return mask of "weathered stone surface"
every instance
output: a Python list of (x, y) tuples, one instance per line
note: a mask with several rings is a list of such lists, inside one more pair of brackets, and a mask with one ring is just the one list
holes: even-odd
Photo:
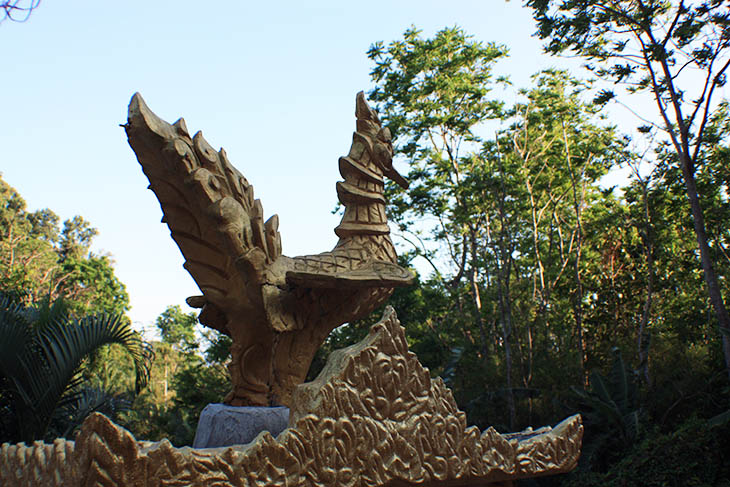
[(289, 409), (285, 407), (238, 407), (221, 404), (208, 404), (201, 413), (193, 444), (193, 448), (213, 448), (247, 444), (254, 440), (260, 432), (266, 431), (275, 437), (287, 427), (289, 416)]
[[(366, 103), (363, 93), (359, 93), (356, 102), (356, 129), (349, 154), (338, 161), (343, 181), (336, 184), (337, 195), (345, 209), (342, 221), (335, 231), (340, 240), (332, 251), (291, 258), (281, 255), (281, 242), (276, 215), (265, 221), (261, 202), (254, 199), (253, 188), (228, 160), (224, 150), (216, 152), (204, 139), (201, 132), (191, 137), (182, 118), (172, 125), (156, 117), (137, 93), (131, 100), (126, 131), (131, 145), (160, 202), (166, 223), (186, 260), (185, 267), (196, 281), (204, 296), (189, 297), (189, 305), (202, 308), (199, 318), (201, 323), (231, 336), (233, 340), (231, 365), (232, 391), (223, 402), (237, 406), (291, 405), (291, 390), (303, 381), (316, 351), (332, 329), (344, 323), (365, 316), (384, 302), (396, 287), (411, 284), (413, 277), (409, 271), (398, 266), (395, 249), (390, 239), (383, 193), (385, 176), (407, 188), (407, 182), (392, 166), (393, 150), (389, 131), (382, 127), (377, 115)], [(304, 189), (299, 197), (307, 198)]]
[(167, 440), (155, 443), (136, 441), (131, 434), (96, 412), (86, 420), (75, 443), (58, 439), (53, 445), (38, 442), (28, 446), (3, 444), (0, 453), (0, 485), (7, 487), (44, 485), (142, 487), (170, 485), (231, 487), (258, 486), (391, 486), (396, 485), (447, 486), (508, 485), (512, 480), (566, 472), (575, 467), (579, 456), (583, 430), (579, 416), (572, 416), (555, 427), (522, 433), (523, 440), (500, 434), (491, 427), (481, 433), (476, 427), (467, 427), (464, 413), (458, 410), (451, 393), (440, 379), (431, 379), (428, 372), (407, 348), (405, 336), (391, 308), (361, 343), (332, 354), (324, 371), (315, 381), (298, 387), (295, 393), (297, 408), (291, 411), (290, 426), (276, 438), (264, 431), (249, 445), (205, 450), (172, 447)]

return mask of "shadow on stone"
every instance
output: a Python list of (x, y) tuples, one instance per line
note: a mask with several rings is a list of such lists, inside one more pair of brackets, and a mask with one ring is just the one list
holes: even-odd
[(283, 407), (236, 407), (223, 404), (209, 404), (202, 410), (193, 444), (193, 448), (213, 448), (247, 444), (254, 440), (260, 432), (267, 431), (274, 437), (278, 436), (287, 426), (289, 418), (289, 408)]

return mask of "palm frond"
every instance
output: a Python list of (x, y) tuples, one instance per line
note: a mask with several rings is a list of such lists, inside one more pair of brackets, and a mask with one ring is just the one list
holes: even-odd
[(85, 418), (93, 412), (99, 412), (113, 419), (121, 412), (131, 409), (132, 402), (122, 394), (114, 394), (99, 387), (80, 387), (75, 392), (74, 399), (59, 407), (54, 414), (55, 423), (59, 426), (56, 436), (69, 438), (75, 429), (79, 427)]
[(715, 416), (709, 419), (708, 423), (710, 427), (719, 427), (724, 425), (730, 422), (730, 410), (728, 410)]
[(32, 378), (31, 388), (36, 399), (36, 407), (39, 413), (48, 417), (62, 401), (65, 394), (69, 395), (65, 402), (77, 400), (73, 393), (80, 380), (77, 376), (82, 361), (95, 350), (104, 345), (115, 343), (122, 345), (131, 355), (137, 372), (137, 388), (144, 387), (149, 376), (146, 347), (138, 334), (131, 329), (128, 322), (122, 315), (102, 315), (83, 318), (66, 323), (56, 320), (49, 322), (37, 338), (40, 348), (40, 361), (35, 357), (27, 357), (35, 361), (24, 360), (24, 366), (31, 372), (27, 375)]
[(62, 297), (52, 300), (47, 296), (31, 307), (25, 308), (24, 311), (28, 319), (33, 325), (36, 330), (41, 331), (50, 324), (56, 321), (63, 322), (69, 320), (69, 308), (67, 303)]
[(8, 297), (0, 295), (0, 336), (2, 336), (2, 340), (0, 340), (0, 374), (6, 377), (11, 377), (18, 372), (18, 362), (16, 358), (19, 351), (24, 350), (32, 338), (31, 332), (32, 328), (30, 322), (27, 321), (23, 312), (24, 308), (19, 304), (14, 302)]
[(102, 315), (73, 319), (68, 317), (65, 306), (61, 301), (43, 304), (37, 309), (24, 307), (0, 295), (0, 374), (3, 396), (12, 402), (11, 407), (18, 423), (19, 440), (35, 440), (43, 436), (57, 408), (90, 403), (82, 385), (83, 379), (79, 373), (83, 360), (101, 346), (114, 343), (122, 345), (132, 357), (136, 371), (136, 383), (137, 393), (149, 381), (149, 365), (151, 361), (151, 349), (131, 327), (128, 320), (120, 315)]

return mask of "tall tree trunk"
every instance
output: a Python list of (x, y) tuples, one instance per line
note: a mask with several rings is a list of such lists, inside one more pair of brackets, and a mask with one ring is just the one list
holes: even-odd
[(585, 183), (581, 174), (580, 182), (582, 183), (581, 192), (578, 191), (578, 183), (573, 169), (571, 151), (571, 147), (568, 138), (564, 120), (562, 123), (564, 145), (566, 153), (566, 161), (569, 169), (573, 199), (573, 204), (576, 220), (576, 251), (574, 267), (574, 272), (576, 288), (573, 301), (573, 306), (579, 354), (579, 368), (583, 384), (588, 386), (588, 378), (585, 367), (586, 359), (586, 350), (583, 329), (583, 310), (582, 306), (583, 298), (583, 286), (580, 268), (582, 253), (583, 236), (582, 217), (582, 213), (585, 202)]
[(482, 359), (486, 361), (488, 357), (487, 335), (483, 316), (482, 315), (482, 306), (476, 270), (472, 268), (471, 275), (471, 284), (475, 317), (479, 329), (480, 337), (480, 343)]
[(511, 346), (512, 326), (510, 285), (512, 265), (512, 256), (514, 248), (512, 236), (507, 229), (507, 217), (505, 208), (506, 192), (503, 162), (500, 156), (498, 160), (499, 165), (501, 194), (497, 205), (500, 223), (500, 229), (497, 252), (498, 270), (498, 294), (501, 320), (505, 350), (505, 359), (507, 399), (510, 417), (510, 429), (514, 430), (516, 422), (516, 410), (512, 379), (512, 355)]
[[(708, 288), (708, 293), (717, 318), (722, 337), (726, 371), (730, 379), (730, 317), (724, 303), (715, 271), (706, 233), (704, 218), (697, 190), (695, 176), (695, 163), (702, 145), (705, 125), (708, 119), (709, 109), (713, 91), (723, 77), (724, 70), (730, 65), (730, 61), (726, 62), (723, 68), (717, 72), (711, 88), (704, 100), (705, 108), (704, 115), (696, 134), (692, 137), (690, 129), (682, 112), (681, 97), (674, 85), (675, 76), (672, 75), (670, 67), (666, 58), (660, 59), (660, 65), (667, 84), (667, 90), (671, 99), (671, 109), (675, 115), (676, 131), (669, 118), (668, 109), (663, 103), (648, 53), (644, 53), (651, 76), (652, 85), (656, 103), (663, 118), (672, 143), (678, 156), (690, 205), (705, 281)], [(694, 152), (690, 152), (690, 144), (693, 138), (695, 142)], [(647, 31), (649, 38), (654, 41), (651, 31)]]
[(482, 305), (479, 287), (476, 263), (478, 253), (476, 241), (476, 230), (470, 226), (470, 243), (472, 260), (470, 272), (470, 283), (472, 291), (472, 297), (474, 309), (475, 319), (477, 323), (480, 335), (480, 344), (482, 359), (486, 362), (488, 358), (488, 352), (486, 330), (485, 324), (482, 312)]
[(723, 349), (727, 374), (730, 378), (730, 317), (724, 303), (715, 271), (706, 233), (704, 218), (699, 199), (694, 174), (694, 166), (688, 154), (682, 150), (680, 154), (680, 161), (685, 183), (686, 191), (689, 200), (693, 222), (700, 254), (701, 262), (710, 300), (715, 312), (722, 333)]
[(497, 281), (500, 316), (505, 353), (505, 368), (506, 378), (507, 400), (509, 412), (509, 425), (511, 430), (514, 430), (516, 422), (516, 408), (514, 399), (512, 377), (512, 356), (511, 345), (512, 327), (510, 294), (508, 280), (506, 282), (502, 281), (507, 273), (503, 269), (499, 269), (499, 277)]
[(583, 287), (582, 279), (580, 273), (580, 253), (581, 237), (578, 237), (578, 247), (574, 266), (576, 287), (573, 303), (573, 307), (579, 355), (579, 368), (581, 375), (581, 379), (584, 385), (588, 386), (588, 378), (585, 367), (586, 357), (586, 350), (583, 329), (583, 311), (582, 307)]
[(641, 376), (643, 376), (647, 385), (651, 385), (648, 361), (650, 346), (650, 333), (648, 328), (651, 311), (651, 307), (653, 296), (654, 274), (654, 250), (653, 229), (649, 211), (648, 194), (648, 182), (639, 179), (642, 188), (643, 220), (643, 231), (639, 228), (640, 234), (643, 234), (644, 245), (647, 269), (647, 277), (646, 292), (638, 335), (638, 344), (637, 342), (639, 365), (638, 370)]

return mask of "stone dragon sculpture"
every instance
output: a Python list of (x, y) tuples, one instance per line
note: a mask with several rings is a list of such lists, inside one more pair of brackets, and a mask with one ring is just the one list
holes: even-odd
[(167, 224), (186, 261), (184, 266), (197, 282), (203, 296), (188, 297), (188, 304), (201, 310), (199, 322), (232, 337), (230, 370), (233, 389), (224, 401), (233, 406), (291, 405), (292, 389), (304, 380), (316, 351), (334, 327), (369, 314), (392, 294), (394, 287), (410, 285), (413, 275), (398, 265), (385, 214), (384, 177), (388, 177), (405, 188), (409, 183), (393, 168), (391, 136), (360, 92), (356, 99), (356, 129), (349, 155), (339, 158), (339, 169), (344, 180), (337, 183), (337, 195), (344, 208), (342, 222), (334, 229), (340, 240), (332, 251), (291, 258), (281, 254), (281, 241), (276, 214), (264, 222), (262, 205), (253, 195), (253, 188), (229, 161), (223, 148), (216, 153), (199, 132), (191, 137), (182, 118), (171, 125), (157, 117), (146, 105), (140, 94), (135, 94), (130, 103), (126, 131), (129, 141), (160, 203)]

